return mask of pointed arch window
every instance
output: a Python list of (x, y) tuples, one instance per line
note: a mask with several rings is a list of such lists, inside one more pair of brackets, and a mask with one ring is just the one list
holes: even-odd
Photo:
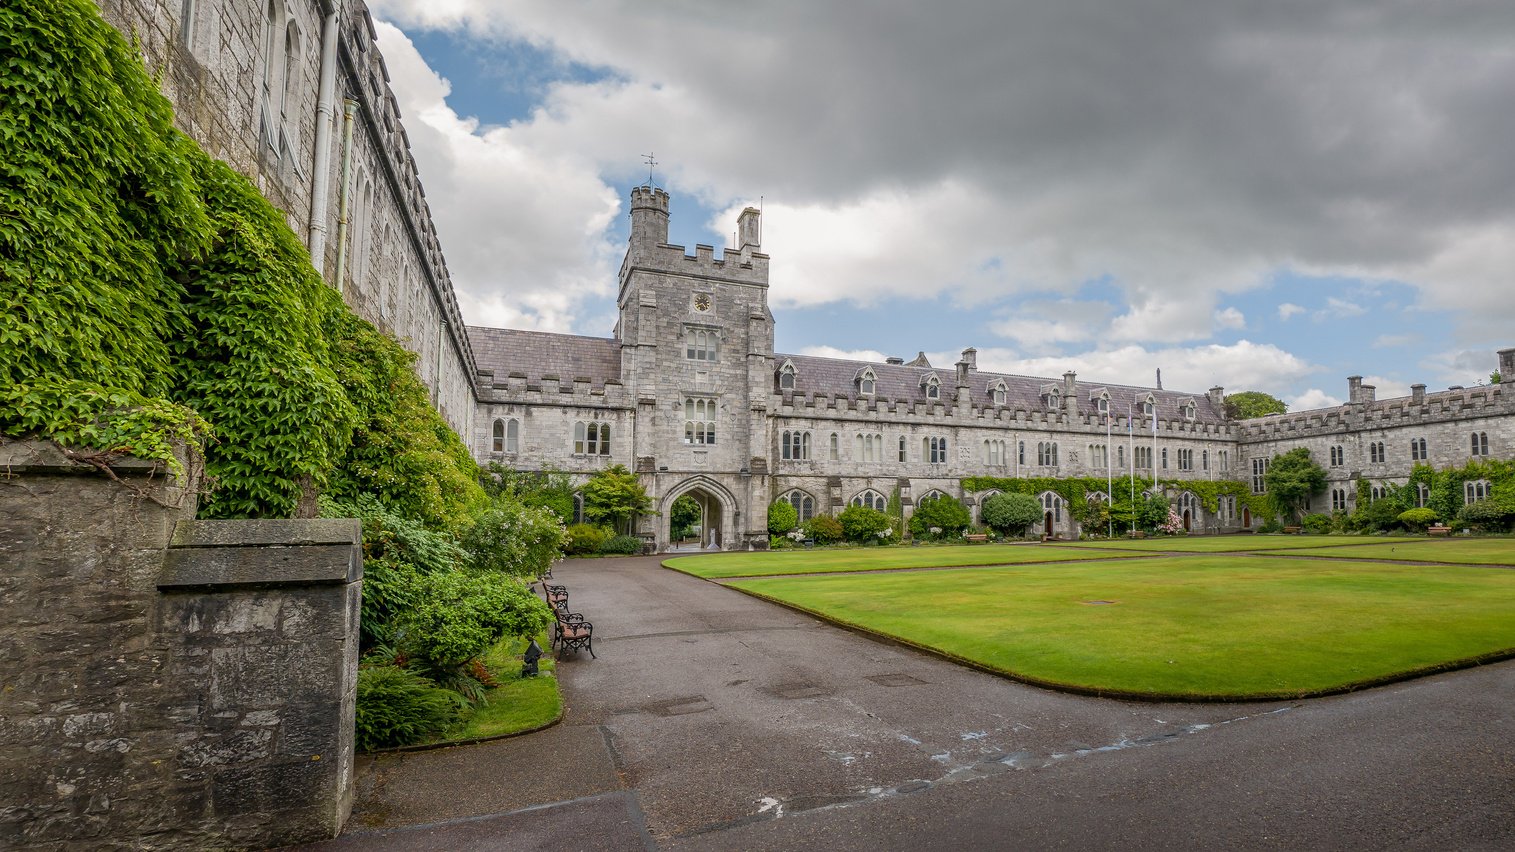
[(796, 371), (794, 365), (787, 361), (780, 369), (779, 374), (779, 388), (782, 390), (793, 390), (795, 387), (795, 379)]
[(799, 522), (804, 523), (813, 518), (815, 513), (815, 499), (809, 494), (798, 489), (787, 492), (779, 499), (792, 505), (798, 514)]
[(991, 387), (991, 397), (995, 405), (1006, 405), (1008, 398), (1008, 393), (1006, 384), (1002, 381), (998, 381)]
[(921, 386), (923, 387), (926, 398), (932, 400), (936, 400), (940, 399), (940, 379), (934, 374), (928, 374), (921, 379)]
[(859, 394), (864, 395), (874, 395), (876, 391), (876, 376), (871, 368), (865, 368), (857, 374), (856, 380)]
[(692, 445), (712, 445), (716, 443), (716, 421), (717, 403), (716, 399), (698, 398), (685, 398), (684, 403), (685, 427), (685, 443)]
[(1095, 407), (1097, 412), (1102, 415), (1107, 415), (1110, 410), (1110, 397), (1108, 391), (1101, 391), (1094, 399)]
[(1155, 398), (1150, 393), (1142, 403), (1141, 410), (1143, 415), (1150, 418), (1155, 414), (1156, 408)]
[(575, 422), (574, 433), (574, 455), (603, 456), (610, 456), (610, 438), (611, 432), (609, 424), (584, 421)]
[(1061, 524), (1061, 511), (1063, 503), (1061, 496), (1054, 492), (1049, 491), (1042, 494), (1040, 498), (1044, 512), (1050, 513), (1055, 524)]
[[(519, 453), (520, 433), (520, 423), (516, 418), (510, 418), (506, 424), (506, 431), (505, 452), (510, 453)], [(606, 442), (608, 445), (608, 436)]]
[(807, 432), (785, 430), (781, 435), (781, 458), (785, 460), (809, 460), (811, 456), (811, 433)]
[(686, 360), (713, 362), (717, 360), (717, 331), (697, 328), (687, 328), (686, 333)]
[(855, 506), (860, 506), (877, 510), (878, 511), (885, 511), (887, 506), (887, 499), (880, 493), (872, 489), (868, 489), (851, 498), (850, 505)]
[(832, 461), (839, 461), (839, 435), (836, 433), (831, 433), (829, 441), (828, 459)]

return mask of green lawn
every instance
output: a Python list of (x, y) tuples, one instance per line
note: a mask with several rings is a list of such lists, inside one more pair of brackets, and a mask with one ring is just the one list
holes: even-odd
[(485, 658), (485, 663), (500, 685), (487, 691), (485, 702), (476, 707), (438, 742), (468, 740), (505, 735), (538, 728), (557, 718), (561, 712), (561, 695), (554, 673), (554, 661), (548, 646), (548, 638), (545, 634), (537, 639), (545, 654), (539, 662), (540, 675), (529, 678), (520, 677), (521, 655), (526, 645), (526, 640), (506, 637)]
[(1515, 539), (1456, 539), (1428, 539), (1422, 538), (1392, 543), (1376, 543), (1345, 547), (1291, 551), (1289, 555), (1317, 555), (1346, 558), (1403, 560), (1468, 564), (1515, 565)]
[(908, 573), (734, 580), (734, 586), (1031, 681), (1108, 692), (1187, 698), (1283, 698), (1334, 690), (1515, 649), (1515, 572), (1459, 567), (1428, 568), (1363, 562), (1199, 555), (1167, 558)]
[(984, 544), (929, 547), (889, 547), (840, 549), (836, 550), (727, 553), (670, 558), (661, 563), (666, 567), (708, 579), (763, 575), (787, 575), (914, 568), (978, 566), (1033, 563), (1089, 559), (1107, 559), (1133, 555), (1092, 549), (1052, 548), (1031, 544)]
[(1083, 547), (1122, 550), (1197, 553), (1241, 552), (1325, 547), (1337, 545), (1425, 540), (1405, 537), (1371, 537), (1344, 535), (1252, 535), (1203, 536), (1187, 537), (1183, 536), (1133, 540), (1125, 539), (1098, 541), (1055, 543), (1051, 547)]

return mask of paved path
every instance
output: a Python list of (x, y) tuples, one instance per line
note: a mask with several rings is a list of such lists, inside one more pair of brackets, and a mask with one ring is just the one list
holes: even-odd
[(1505, 663), (1336, 698), (1240, 705), (1151, 704), (1075, 697), (1027, 687), (856, 635), (719, 586), (659, 568), (655, 558), (577, 561), (557, 570), (574, 603), (595, 624), (597, 660), (571, 659), (560, 666), (568, 705), (566, 723), (542, 734), (486, 745), (391, 757), (365, 764), (358, 805), (345, 837), (321, 849), (849, 849), (1309, 847), (1313, 848), (1515, 849), (1515, 663)]

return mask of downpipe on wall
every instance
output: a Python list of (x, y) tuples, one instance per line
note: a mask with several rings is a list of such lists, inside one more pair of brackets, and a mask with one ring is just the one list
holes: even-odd
[(350, 183), (354, 119), (358, 105), (356, 101), (350, 98), (344, 100), (343, 133), (341, 164), (339, 214), (337, 230), (338, 247), (335, 274), (335, 286), (339, 293), (345, 292), (345, 266), (348, 242), (347, 236), (350, 214)]
[(317, 269), (324, 272), (327, 231), (327, 216), (330, 175), (331, 135), (334, 117), (335, 84), (339, 27), (335, 5), (330, 3), (322, 24), (322, 33), (318, 98), (316, 110), (314, 180), (312, 191), (308, 245), (312, 260)]

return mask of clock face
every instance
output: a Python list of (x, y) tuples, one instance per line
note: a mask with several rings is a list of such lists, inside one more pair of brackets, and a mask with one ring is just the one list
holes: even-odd
[(709, 294), (700, 293), (693, 296), (693, 306), (697, 312), (708, 312), (712, 306), (712, 300)]

